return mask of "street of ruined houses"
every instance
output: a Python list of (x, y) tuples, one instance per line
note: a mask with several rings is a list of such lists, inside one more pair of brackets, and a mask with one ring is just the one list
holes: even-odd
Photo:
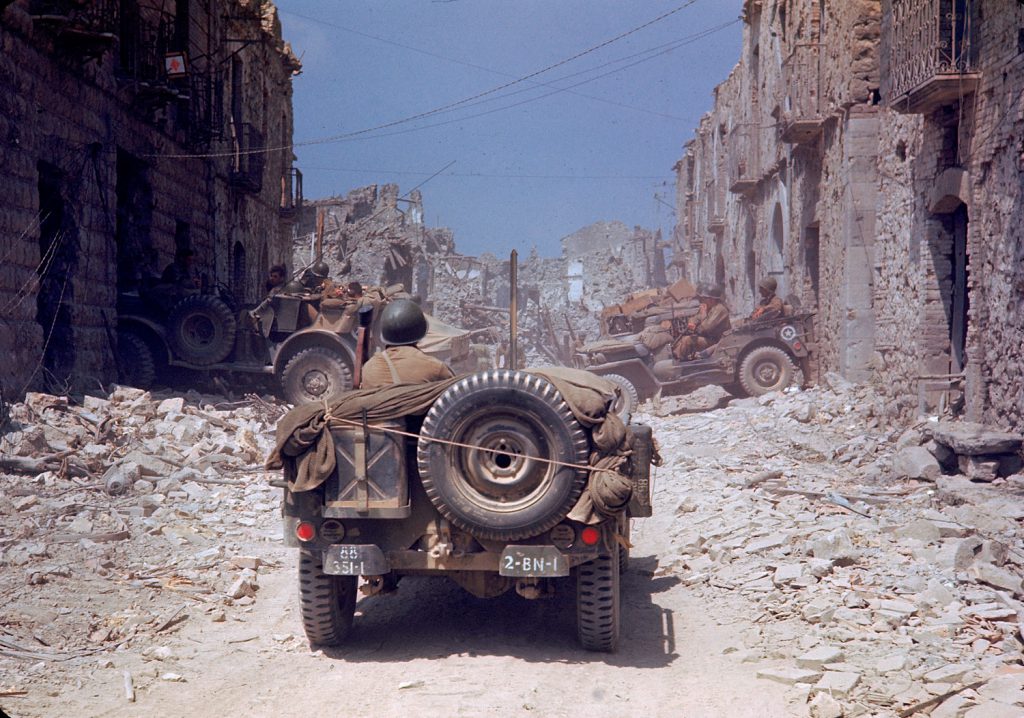
[(291, 86), (304, 67), (269, 0), (0, 0), (0, 436), (0, 716), (446, 715), (1013, 718), (1024, 714), (1024, 4), (1015, 0), (735, 0), (742, 50), (695, 128), (678, 130), (673, 227), (668, 232), (601, 217), (561, 239), (558, 257), (494, 246), (474, 257), (458, 251), (455, 228), (427, 225), (431, 185), (371, 184), (319, 199), (304, 198)]

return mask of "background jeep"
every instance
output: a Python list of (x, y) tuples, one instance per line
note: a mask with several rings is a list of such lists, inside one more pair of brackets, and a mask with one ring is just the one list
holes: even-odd
[(365, 579), (364, 592), (371, 594), (394, 586), (402, 576), (421, 574), (445, 575), (477, 597), (495, 597), (513, 589), (528, 600), (545, 596), (575, 580), (578, 638), (588, 650), (613, 651), (619, 636), (619, 574), (625, 559), (630, 516), (651, 515), (649, 474), (654, 445), (649, 426), (629, 425), (634, 450), (623, 471), (628, 472), (629, 504), (590, 523), (571, 519), (592, 476), (587, 467), (593, 441), (553, 384), (535, 374), (512, 371), (489, 371), (465, 376), (444, 389), (424, 416), (331, 429), (336, 467), (324, 482), (312, 490), (294, 491), (282, 481), (285, 543), (299, 549), (299, 582), (302, 620), (311, 645), (342, 645), (352, 626), (359, 576)]
[(574, 357), (574, 365), (604, 377), (620, 386), (622, 399), (616, 410), (629, 415), (640, 402), (656, 395), (679, 395), (707, 385), (719, 385), (735, 396), (757, 396), (784, 389), (792, 383), (799, 366), (807, 382), (811, 373), (809, 357), (814, 346), (812, 313), (790, 315), (767, 321), (749, 322), (726, 333), (706, 357), (684, 362), (669, 359), (657, 361), (635, 335), (604, 339), (585, 346)]

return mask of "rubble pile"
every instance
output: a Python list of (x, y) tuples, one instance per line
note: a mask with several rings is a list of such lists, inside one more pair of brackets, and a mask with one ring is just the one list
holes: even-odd
[[(659, 572), (673, 574), (709, 600), (740, 594), (747, 600), (754, 627), (743, 633), (743, 645), (730, 647), (764, 679), (793, 685), (794, 696), (813, 716), (908, 715), (933, 708), (932, 717), (1024, 715), (1024, 668), (1021, 664), (1024, 623), (1024, 530), (1024, 477), (1017, 475), (985, 484), (945, 473), (924, 444), (948, 436), (949, 426), (931, 420), (905, 431), (886, 428), (886, 405), (871, 391), (829, 376), (829, 387), (735, 401), (719, 411), (672, 418), (644, 417), (653, 425), (665, 458), (657, 491), (676, 506), (671, 555), (661, 556)], [(908, 449), (920, 449), (936, 467), (913, 480), (899, 477)]]
[[(167, 648), (156, 645), (185, 621), (224, 621), (246, 610), (256, 599), (263, 559), (261, 544), (279, 536), (279, 493), (270, 486), (261, 464), (272, 443), (272, 429), (281, 408), (256, 397), (226, 406), (192, 391), (182, 399), (120, 386), (104, 398), (86, 396), (80, 405), (65, 397), (31, 393), (12, 409), (0, 445), (0, 690), (16, 696), (32, 687), (53, 691), (54, 682), (71, 681), (85, 672), (113, 667), (108, 655), (127, 652), (144, 661), (164, 661)], [(135, 675), (135, 686), (166, 678), (166, 667)]]

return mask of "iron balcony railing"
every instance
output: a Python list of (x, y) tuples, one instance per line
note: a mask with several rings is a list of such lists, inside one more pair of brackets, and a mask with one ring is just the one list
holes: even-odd
[[(915, 95), (941, 95), (943, 100), (948, 93), (940, 85), (945, 82), (955, 91), (965, 78), (970, 82), (977, 68), (971, 34), (970, 2), (966, 0), (892, 0), (890, 57), (888, 82), (891, 101), (893, 106), (913, 100)], [(973, 86), (961, 87), (962, 91), (973, 91)]]
[(281, 180), (281, 196), (280, 213), (283, 218), (293, 218), (303, 204), (302, 173), (297, 167), (290, 167), (285, 170)]
[(189, 112), (189, 140), (192, 147), (205, 148), (213, 141), (223, 138), (225, 121), (223, 109), (224, 97), (224, 82), (219, 78), (206, 73), (191, 71), (188, 78), (189, 90), (188, 108)]
[(250, 124), (243, 122), (239, 123), (232, 121), (229, 126), (229, 135), (232, 149), (230, 179), (232, 185), (246, 191), (255, 193), (261, 191), (264, 170), (265, 154), (265, 146), (262, 134), (257, 128)]
[[(117, 0), (92, 0), (85, 2), (78, 0), (30, 0), (28, 7), (29, 13), (37, 26), (44, 27), (57, 34), (61, 40), (61, 50), (77, 50), (88, 56), (99, 56), (116, 43), (119, 18), (119, 4)], [(9, 3), (0, 0), (0, 11)]]
[(729, 161), (728, 165), (729, 191), (736, 193), (746, 192), (755, 186), (760, 176), (759, 166), (760, 162), (760, 126), (753, 122), (748, 122), (734, 125), (729, 134), (727, 148)]
[(783, 77), (788, 96), (788, 100), (782, 115), (783, 142), (802, 143), (815, 137), (822, 124), (824, 112), (823, 108), (820, 65), (821, 51), (818, 43), (797, 44), (783, 64)]

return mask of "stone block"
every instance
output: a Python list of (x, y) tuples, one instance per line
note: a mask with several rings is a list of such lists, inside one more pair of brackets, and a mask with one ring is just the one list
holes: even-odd
[(932, 436), (938, 443), (946, 445), (959, 455), (1001, 454), (1018, 452), (1024, 442), (1024, 435), (991, 429), (983, 425), (969, 422), (940, 422), (931, 429)]
[(796, 663), (799, 668), (820, 670), (827, 664), (837, 663), (843, 659), (843, 653), (841, 649), (831, 646), (819, 646), (796, 658)]
[(135, 450), (126, 455), (122, 463), (132, 462), (138, 465), (141, 476), (152, 476), (157, 477), (168, 476), (177, 470), (176, 466), (163, 460), (156, 456), (137, 450)]
[(1019, 572), (1009, 570), (983, 562), (975, 562), (968, 572), (976, 581), (1004, 590), (1009, 591), (1016, 595), (1024, 594), (1024, 582)]
[(819, 680), (822, 675), (821, 671), (808, 670), (799, 668), (786, 667), (788, 668), (774, 668), (764, 669), (757, 671), (756, 676), (762, 679), (770, 680), (787, 685), (794, 685), (798, 683), (813, 683)]
[(834, 699), (831, 695), (822, 692), (815, 695), (808, 704), (809, 714), (810, 718), (842, 718), (845, 712), (842, 704)]
[(812, 689), (814, 693), (823, 692), (833, 696), (845, 697), (849, 695), (860, 681), (861, 677), (860, 673), (826, 671)]
[(161, 401), (156, 410), (156, 414), (159, 416), (164, 416), (173, 413), (182, 413), (184, 406), (184, 399), (181, 397), (173, 397)]
[(803, 574), (803, 566), (800, 564), (784, 564), (777, 567), (773, 575), (772, 581), (775, 586), (782, 586), (787, 585), (799, 580)]
[(878, 660), (875, 665), (876, 672), (883, 675), (887, 673), (904, 670), (908, 664), (909, 658), (907, 652), (897, 652), (888, 655)]
[(926, 544), (940, 541), (941, 535), (941, 531), (939, 527), (930, 521), (923, 519), (917, 519), (901, 526), (895, 532), (897, 536), (901, 538), (918, 540)]
[(839, 563), (854, 563), (859, 557), (859, 553), (854, 546), (848, 530), (840, 528), (832, 531), (822, 537), (812, 540), (811, 545), (811, 554), (818, 559), (824, 559)]
[(948, 664), (927, 672), (923, 677), (926, 682), (933, 683), (937, 683), (954, 684), (960, 682), (974, 667), (969, 664), (964, 663), (962, 664)]
[(745, 545), (745, 551), (748, 553), (759, 553), (784, 546), (790, 541), (789, 535), (784, 533), (776, 533), (768, 536), (755, 539)]
[(986, 701), (971, 708), (964, 713), (964, 718), (1020, 718), (1024, 712), (1024, 708), (994, 701)]
[(999, 467), (999, 459), (984, 455), (960, 455), (958, 458), (958, 468), (960, 472), (972, 481), (980, 481), (989, 482), (998, 477)]
[(938, 461), (924, 446), (909, 446), (896, 452), (893, 458), (893, 471), (898, 476), (904, 478), (934, 481), (941, 475), (942, 471)]

